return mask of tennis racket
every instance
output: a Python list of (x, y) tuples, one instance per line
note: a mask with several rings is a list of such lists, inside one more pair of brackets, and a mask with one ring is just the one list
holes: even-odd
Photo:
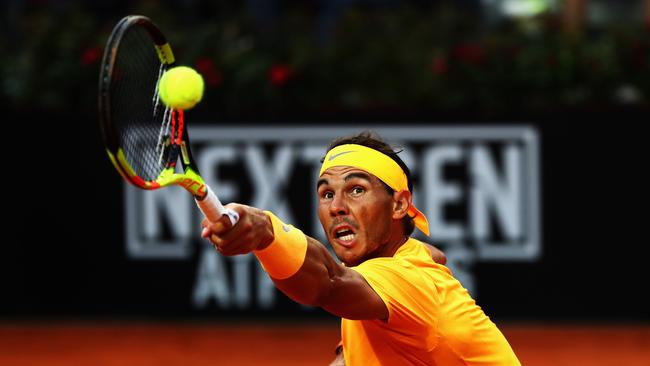
[[(114, 28), (108, 40), (102, 59), (99, 83), (99, 104), (101, 128), (108, 155), (115, 168), (125, 180), (141, 189), (150, 190), (176, 185), (183, 187), (194, 196), (199, 208), (212, 223), (227, 215), (233, 225), (238, 221), (238, 213), (225, 209), (215, 194), (203, 180), (192, 157), (187, 129), (184, 120), (184, 112), (166, 107), (159, 98), (157, 88), (159, 79), (169, 69), (175, 65), (175, 60), (171, 47), (162, 33), (146, 16), (125, 16)], [(177, 167), (179, 159), (181, 164)]]

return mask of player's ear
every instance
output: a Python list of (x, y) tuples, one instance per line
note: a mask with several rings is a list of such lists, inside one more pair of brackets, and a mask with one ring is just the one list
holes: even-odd
[(393, 213), (392, 218), (395, 219), (400, 220), (406, 216), (410, 207), (412, 203), (412, 198), (411, 193), (407, 190), (403, 190), (398, 192), (394, 192), (393, 197)]

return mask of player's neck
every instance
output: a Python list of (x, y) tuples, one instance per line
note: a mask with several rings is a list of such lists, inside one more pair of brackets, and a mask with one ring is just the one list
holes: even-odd
[(389, 237), (387, 241), (380, 247), (373, 257), (392, 257), (399, 249), (407, 241), (409, 237), (402, 234)]

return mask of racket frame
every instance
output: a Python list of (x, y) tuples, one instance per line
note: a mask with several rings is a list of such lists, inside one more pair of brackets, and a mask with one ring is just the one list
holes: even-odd
[(200, 174), (191, 154), (189, 138), (186, 125), (182, 129), (182, 141), (180, 145), (172, 147), (180, 150), (178, 154), (172, 154), (180, 157), (183, 173), (176, 173), (174, 166), (166, 166), (155, 180), (145, 180), (136, 174), (119, 143), (111, 112), (110, 90), (113, 73), (113, 68), (121, 40), (126, 32), (132, 27), (137, 26), (143, 27), (148, 33), (154, 46), (164, 72), (175, 65), (175, 57), (167, 40), (157, 26), (148, 17), (137, 15), (123, 17), (114, 28), (107, 43), (102, 60), (99, 82), (99, 100), (100, 120), (107, 153), (111, 162), (122, 177), (128, 182), (142, 189), (152, 190), (174, 185), (181, 186), (194, 196), (199, 207), (209, 220), (214, 222), (224, 215), (228, 215), (233, 226), (238, 220), (237, 212), (225, 209), (214, 193), (206, 184)]

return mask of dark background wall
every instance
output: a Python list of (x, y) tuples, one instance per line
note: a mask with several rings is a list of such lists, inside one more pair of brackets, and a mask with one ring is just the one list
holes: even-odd
[[(6, 212), (1, 288), (0, 316), (6, 319), (135, 317), (171, 318), (328, 317), (319, 311), (303, 309), (280, 296), (272, 308), (207, 306), (198, 310), (190, 301), (201, 250), (184, 261), (132, 260), (124, 247), (124, 187), (103, 152), (96, 108), (96, 87), (102, 48), (111, 28), (123, 14), (147, 14), (167, 33), (181, 63), (196, 67), (206, 77), (206, 99), (187, 118), (200, 126), (392, 126), (453, 127), (526, 126), (538, 131), (540, 146), (542, 255), (530, 262), (494, 261), (473, 264), (479, 302), (494, 318), (514, 320), (649, 321), (644, 295), (649, 272), (645, 263), (647, 200), (645, 132), (650, 109), (650, 40), (640, 1), (621, 4), (592, 0), (582, 19), (568, 20), (566, 9), (556, 6), (534, 16), (512, 17), (474, 1), (425, 3), (396, 1), (340, 3), (336, 2), (276, 2), (252, 1), (239, 3), (124, 1), (120, 2), (12, 1), (3, 4), (1, 104), (10, 142), (5, 162)], [(608, 9), (608, 17), (588, 9)]]

